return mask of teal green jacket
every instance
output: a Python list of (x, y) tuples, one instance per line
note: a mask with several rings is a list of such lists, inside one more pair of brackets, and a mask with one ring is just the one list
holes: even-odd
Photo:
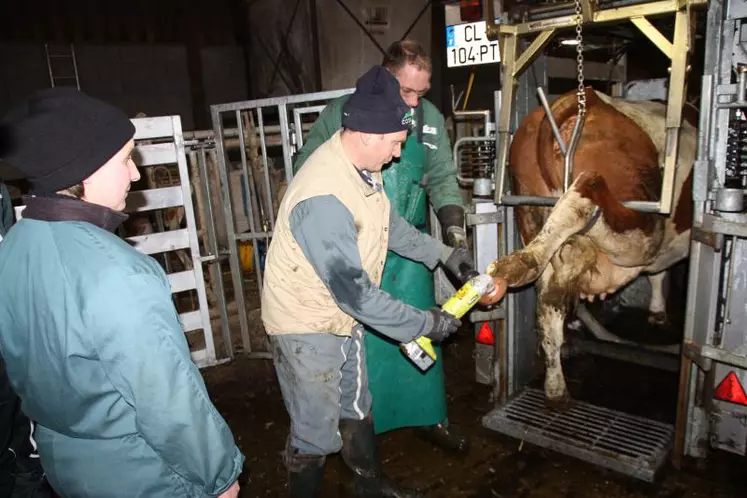
[(217, 496), (236, 480), (245, 461), (228, 427), (211, 402), (201, 376), (193, 361), (173, 303), (167, 276), (155, 260), (142, 254), (111, 232), (85, 221), (45, 221), (25, 218), (17, 222), (0, 244), (0, 348), (13, 388), (22, 400), (22, 410), (37, 423), (35, 436), (44, 470), (61, 497), (141, 497), (160, 498)]
[[(425, 167), (425, 173), (427, 177), (426, 190), (433, 208), (437, 211), (442, 207), (448, 205), (464, 206), (464, 202), (456, 178), (456, 168), (453, 162), (453, 153), (450, 141), (446, 132), (443, 116), (433, 104), (425, 99), (420, 99), (420, 103), (423, 113), (423, 123), (415, 123), (422, 128), (423, 144), (426, 148), (427, 163)], [(321, 113), (305, 140), (303, 146), (296, 156), (293, 166), (294, 174), (298, 171), (305, 161), (317, 148), (341, 128), (342, 107), (350, 95), (345, 95), (330, 102)]]

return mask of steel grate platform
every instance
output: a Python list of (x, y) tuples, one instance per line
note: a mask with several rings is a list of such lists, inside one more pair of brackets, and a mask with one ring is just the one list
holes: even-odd
[(674, 430), (672, 425), (663, 423), (578, 401), (572, 401), (567, 409), (560, 411), (546, 407), (544, 394), (541, 390), (527, 388), (505, 405), (496, 409), (484, 416), (482, 422), (485, 427), (510, 436), (649, 482), (653, 481), (658, 470), (664, 463), (671, 448)]

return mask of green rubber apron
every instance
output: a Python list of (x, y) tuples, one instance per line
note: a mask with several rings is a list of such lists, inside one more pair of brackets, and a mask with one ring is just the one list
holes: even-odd
[[(373, 397), (373, 417), (376, 434), (403, 427), (427, 426), (443, 422), (446, 418), (446, 404), (443, 372), (440, 347), (436, 347), (438, 361), (424, 374), (403, 355), (397, 343), (369, 329), (365, 337), (370, 390)], [(418, 143), (417, 133), (410, 133), (404, 146), (400, 160), (393, 162), (383, 172), (384, 188), (394, 209), (409, 222), (423, 232), (427, 232), (428, 207), (425, 188), (421, 185), (426, 157), (425, 145)], [(401, 257), (389, 251), (386, 258), (385, 267), (380, 288), (394, 297), (420, 309), (428, 309), (435, 306), (433, 275), (430, 270), (422, 264)]]

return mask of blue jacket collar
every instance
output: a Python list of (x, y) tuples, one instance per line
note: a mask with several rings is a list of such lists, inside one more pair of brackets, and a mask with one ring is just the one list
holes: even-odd
[(86, 202), (72, 197), (56, 194), (46, 194), (42, 196), (24, 196), (26, 207), (23, 212), (23, 218), (52, 222), (65, 221), (84, 221), (108, 231), (113, 232), (129, 217), (125, 214), (106, 207)]

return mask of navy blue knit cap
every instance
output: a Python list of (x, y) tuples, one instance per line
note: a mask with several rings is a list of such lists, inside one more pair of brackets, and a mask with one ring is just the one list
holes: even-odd
[(401, 97), (399, 84), (395, 77), (382, 66), (375, 66), (357, 80), (356, 89), (343, 106), (342, 126), (347, 129), (366, 133), (383, 134), (409, 130), (412, 124), (412, 116), (410, 108)]
[(29, 180), (34, 194), (54, 193), (82, 182), (114, 156), (135, 135), (135, 128), (125, 113), (116, 107), (89, 96), (75, 88), (56, 87), (34, 93), (9, 111), (0, 123), (0, 135), (4, 135), (4, 143), (0, 155), (6, 164)]

